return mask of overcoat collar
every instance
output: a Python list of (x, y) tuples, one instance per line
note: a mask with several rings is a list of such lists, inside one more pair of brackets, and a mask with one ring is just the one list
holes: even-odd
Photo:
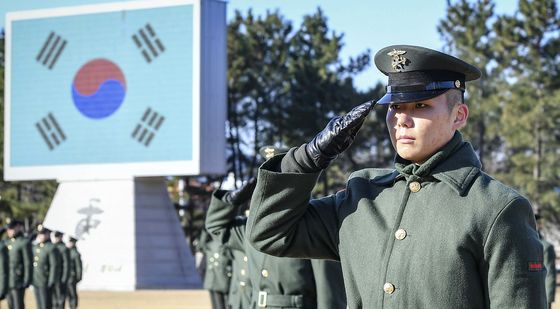
[(421, 179), (432, 177), (448, 185), (461, 196), (465, 195), (473, 181), (480, 172), (481, 165), (470, 143), (463, 141), (461, 134), (457, 131), (452, 139), (439, 151), (424, 163), (420, 165), (415, 164), (403, 159), (397, 155), (395, 162), (396, 169), (390, 173), (374, 178), (373, 182), (379, 185), (389, 185), (399, 180), (412, 178)]

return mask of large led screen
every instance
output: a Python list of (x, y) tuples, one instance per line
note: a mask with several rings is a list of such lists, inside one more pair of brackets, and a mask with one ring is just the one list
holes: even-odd
[(184, 174), (198, 171), (199, 148), (199, 69), (199, 7), (191, 1), (155, 1), (148, 3), (109, 4), (22, 12), (7, 15), (7, 35), (9, 52), (6, 80), (6, 134), (8, 138), (6, 150), (7, 179), (58, 178), (82, 178), (84, 172), (90, 178), (118, 175), (130, 176)]

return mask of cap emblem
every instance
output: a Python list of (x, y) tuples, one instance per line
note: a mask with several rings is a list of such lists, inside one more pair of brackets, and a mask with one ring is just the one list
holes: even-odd
[(269, 148), (265, 148), (264, 151), (266, 160), (267, 159), (268, 159), (274, 156), (276, 151), (277, 150), (271, 147)]
[(404, 66), (408, 64), (409, 60), (403, 56), (406, 52), (407, 51), (393, 49), (393, 50), (386, 54), (392, 57), (392, 62), (391, 64), (393, 69), (399, 72), (403, 70), (404, 70)]
[(455, 86), (456, 88), (460, 88), (461, 86), (461, 82), (458, 80), (455, 81)]

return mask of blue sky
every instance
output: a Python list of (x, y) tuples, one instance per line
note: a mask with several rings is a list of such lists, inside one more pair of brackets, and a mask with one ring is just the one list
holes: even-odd
[[(277, 9), (287, 20), (291, 20), (296, 27), (300, 25), (303, 16), (314, 13), (320, 6), (327, 17), (330, 28), (338, 33), (344, 33), (344, 47), (341, 54), (343, 61), (351, 56), (355, 56), (370, 48), (373, 57), (375, 52), (385, 46), (396, 44), (404, 44), (419, 45), (440, 50), (443, 45), (436, 30), (436, 26), (445, 15), (446, 1), (442, 0), (417, 1), (409, 0), (373, 1), (357, 0), (304, 0), (228, 0), (228, 19), (233, 18), (235, 10), (240, 10), (244, 16), (251, 7), (256, 15), (264, 15), (267, 10), (273, 11)], [(0, 0), (0, 22), (3, 22), (3, 13), (7, 11), (60, 6), (113, 2), (115, 0)], [(356, 78), (356, 85), (363, 90), (373, 86), (380, 80), (384, 81), (384, 76), (372, 66)], [(496, 1), (496, 13), (514, 13), (518, 1), (514, 0)]]
[[(263, 0), (259, 1), (251, 0), (230, 0), (228, 7), (228, 19), (233, 18), (235, 10), (240, 10), (245, 16), (248, 9), (252, 8), (255, 15), (264, 15), (267, 10), (273, 11), (277, 9), (287, 19), (292, 21), (296, 27), (300, 25), (304, 15), (313, 14), (319, 6), (328, 18), (328, 24), (330, 28), (338, 33), (344, 33), (343, 41), (345, 45), (342, 51), (341, 58), (345, 60), (370, 48), (372, 57), (380, 49), (389, 45), (398, 44), (419, 45), (434, 49), (441, 50), (443, 44), (437, 32), (436, 26), (445, 15), (446, 1), (442, 0), (419, 1), (403, 0), (378, 1), (348, 0), (343, 1), (337, 0)], [(373, 65), (356, 78), (356, 86), (363, 90), (372, 87), (380, 80), (385, 82), (385, 77)], [(496, 1), (496, 13), (513, 13), (517, 6), (517, 1), (512, 0)]]

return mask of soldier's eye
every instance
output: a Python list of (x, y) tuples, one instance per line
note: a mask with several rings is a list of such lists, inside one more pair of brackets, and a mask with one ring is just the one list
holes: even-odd
[(389, 107), (389, 109), (393, 110), (397, 110), (400, 109), (401, 106), (398, 104), (391, 104)]
[(427, 107), (427, 105), (423, 103), (416, 103), (416, 108), (422, 108)]

